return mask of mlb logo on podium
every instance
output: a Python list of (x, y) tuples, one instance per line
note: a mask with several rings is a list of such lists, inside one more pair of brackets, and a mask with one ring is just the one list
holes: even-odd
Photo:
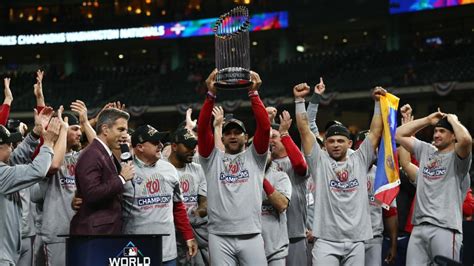
[(123, 256), (126, 257), (133, 257), (138, 255), (138, 248), (136, 247), (125, 247), (123, 251)]

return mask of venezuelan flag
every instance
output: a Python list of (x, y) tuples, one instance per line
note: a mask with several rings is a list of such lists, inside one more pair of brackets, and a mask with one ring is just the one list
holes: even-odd
[(385, 209), (389, 209), (389, 206), (396, 197), (399, 191), (399, 185), (400, 183), (398, 158), (395, 141), (395, 134), (397, 126), (397, 113), (399, 101), (399, 98), (389, 93), (388, 93), (380, 98), (380, 105), (383, 124), (383, 132), (378, 151), (377, 167), (374, 185), (375, 196), (376, 200), (380, 202)]

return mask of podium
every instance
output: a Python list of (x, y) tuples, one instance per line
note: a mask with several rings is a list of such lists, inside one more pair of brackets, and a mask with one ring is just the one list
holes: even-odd
[(166, 236), (169, 234), (144, 234), (140, 235), (61, 235), (61, 237), (66, 237), (66, 266), (82, 266), (86, 265), (91, 266), (157, 266), (162, 265), (162, 236)]

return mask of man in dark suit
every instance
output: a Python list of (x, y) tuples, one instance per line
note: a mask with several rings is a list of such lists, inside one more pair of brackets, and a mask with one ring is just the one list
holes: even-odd
[(112, 108), (104, 110), (99, 116), (96, 127), (97, 133), (97, 137), (81, 154), (76, 164), (75, 173), (78, 197), (83, 198), (83, 204), (71, 221), (70, 233), (76, 235), (91, 235), (120, 234), (122, 230), (122, 224), (121, 195), (124, 190), (124, 184), (132, 179), (134, 175), (134, 169), (131, 162), (122, 166), (114, 157), (111, 150), (119, 148), (119, 140), (126, 138), (127, 133), (129, 114), (117, 109)]

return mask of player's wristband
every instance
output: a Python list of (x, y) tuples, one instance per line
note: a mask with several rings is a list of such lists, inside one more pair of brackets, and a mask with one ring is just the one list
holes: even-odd
[(319, 104), (321, 101), (322, 97), (321, 95), (317, 93), (313, 93), (312, 97), (311, 98), (310, 102), (314, 104)]
[(295, 102), (295, 113), (306, 113), (305, 102), (303, 101), (298, 101), (300, 102)]
[(249, 90), (248, 92), (248, 96), (251, 97), (259, 96), (259, 94), (257, 90)]
[(378, 100), (376, 103), (375, 101), (374, 110), (374, 115), (381, 115), (380, 103)]
[(263, 188), (267, 196), (268, 196), (274, 193), (275, 189), (274, 188), (269, 181), (265, 178), (264, 177), (263, 184)]
[(215, 96), (212, 92), (208, 91), (207, 92), (207, 96), (211, 99), (215, 100), (216, 98), (216, 94)]

